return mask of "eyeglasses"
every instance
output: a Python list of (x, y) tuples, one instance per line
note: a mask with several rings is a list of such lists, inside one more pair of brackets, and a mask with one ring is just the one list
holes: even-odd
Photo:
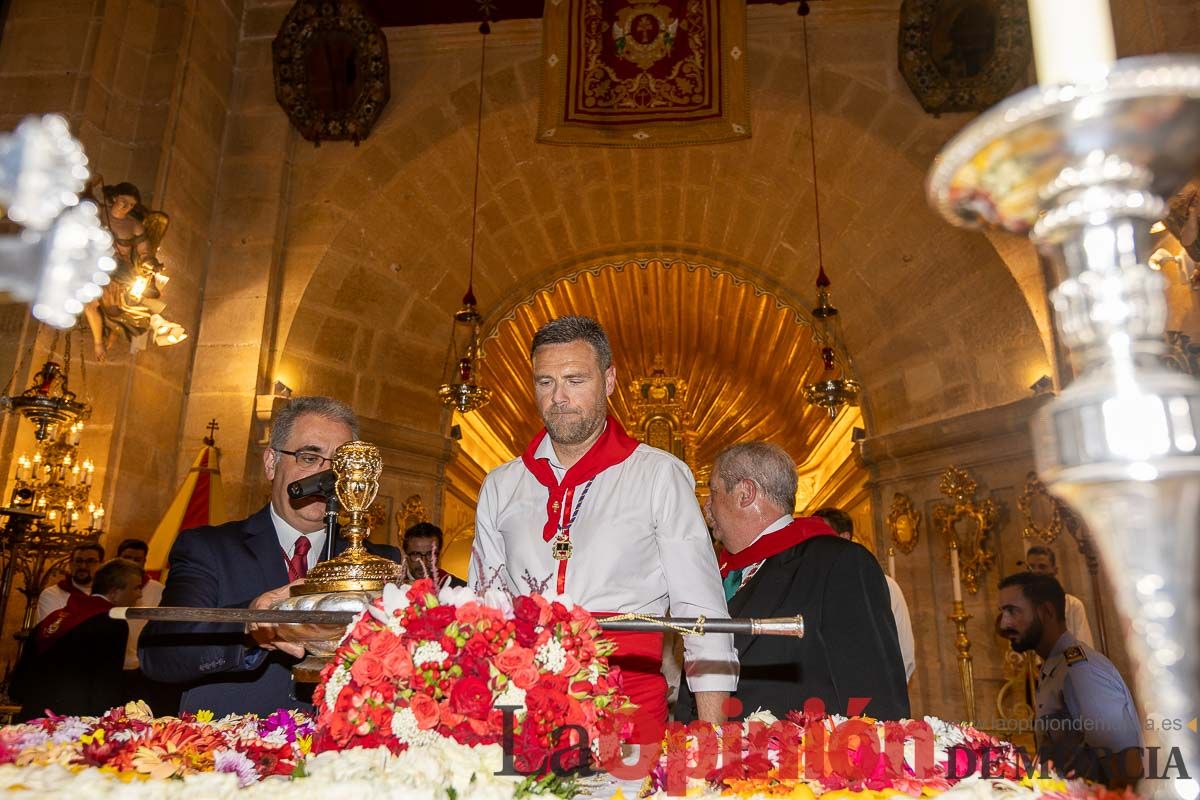
[(293, 456), (299, 465), (308, 468), (319, 466), (328, 461), (332, 464), (332, 459), (320, 455), (320, 454), (310, 451), (289, 451), (276, 448), (276, 451), (281, 454)]

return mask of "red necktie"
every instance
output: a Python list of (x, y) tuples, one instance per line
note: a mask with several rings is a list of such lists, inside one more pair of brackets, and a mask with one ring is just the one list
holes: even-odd
[(293, 555), (287, 561), (288, 578), (290, 582), (306, 576), (308, 571), (308, 565), (307, 556), (311, 548), (311, 543), (307, 536), (302, 535), (296, 541)]

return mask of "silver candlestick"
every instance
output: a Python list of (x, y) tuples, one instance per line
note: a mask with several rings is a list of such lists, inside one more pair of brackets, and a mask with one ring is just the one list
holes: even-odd
[[(1029, 236), (1054, 262), (1059, 284), (1050, 294), (1057, 327), (1080, 376), (1036, 416), (1033, 431), (1038, 470), (1047, 485), (1086, 518), (1115, 588), (1120, 608), (1133, 624), (1137, 687), (1149, 713), (1184, 722), (1194, 717), (1200, 690), (1200, 647), (1196, 592), (1198, 514), (1200, 507), (1200, 383), (1161, 364), (1167, 308), (1162, 277), (1146, 265), (1152, 249), (1149, 227), (1166, 215), (1166, 199), (1200, 171), (1200, 58), (1167, 56), (1130, 59), (1116, 63), (1103, 78), (1084, 84), (1034, 87), (1018, 94), (978, 118), (943, 149), (930, 172), (927, 188), (932, 204), (952, 223), (969, 227), (990, 226)], [(1161, 733), (1164, 747), (1177, 748), (1191, 776), (1200, 770), (1200, 738), (1186, 728)], [(1144, 786), (1157, 796), (1196, 799), (1200, 785), (1175, 773), (1170, 780)]]

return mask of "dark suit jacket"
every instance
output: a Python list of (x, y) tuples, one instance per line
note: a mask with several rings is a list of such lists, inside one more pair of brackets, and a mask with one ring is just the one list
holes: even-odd
[[(801, 710), (809, 697), (822, 700), (826, 713), (846, 714), (852, 698), (870, 698), (862, 713), (885, 720), (907, 718), (910, 712), (905, 673), (887, 587), (881, 568), (867, 549), (858, 544), (832, 536), (814, 537), (766, 560), (757, 573), (728, 603), (731, 617), (778, 617), (803, 615), (806, 635), (800, 639), (788, 637), (736, 635), (734, 642), (741, 663), (737, 696), (746, 715), (761, 707), (781, 718), (790, 710)], [(685, 720), (695, 719), (695, 701), (683, 681), (675, 718)]]
[[(297, 660), (278, 651), (259, 649), (245, 633), (242, 624), (212, 623), (149, 622), (138, 641), (142, 673), (157, 681), (189, 684), (182, 697), (180, 711), (212, 710), (217, 718), (229, 713), (269, 714), (280, 708), (310, 708), (293, 696), (290, 668)], [(181, 532), (167, 558), (170, 566), (161, 605), (228, 608), (246, 608), (261, 593), (288, 584), (286, 563), (267, 506), (245, 520)], [(369, 551), (398, 562), (401, 556), (395, 547), (368, 544)], [(349, 543), (338, 536), (334, 546), (335, 556), (345, 550)]]
[(125, 648), (129, 632), (126, 621), (111, 619), (104, 613), (83, 621), (39, 654), (33, 638), (26, 642), (21, 658), (12, 675), (10, 689), (13, 698), (22, 702), (22, 709), (17, 721), (43, 717), (48, 709), (58, 715), (82, 715), (97, 716), (127, 701), (123, 668)]

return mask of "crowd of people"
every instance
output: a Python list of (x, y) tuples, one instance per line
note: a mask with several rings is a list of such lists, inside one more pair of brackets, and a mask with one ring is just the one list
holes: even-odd
[[(660, 633), (617, 633), (613, 662), (622, 668), (624, 690), (640, 708), (635, 735), (655, 742), (668, 718), (721, 722), (765, 708), (781, 717), (796, 708), (897, 720), (910, 716), (908, 684), (917, 664), (913, 631), (905, 596), (868, 549), (853, 540), (852, 518), (834, 507), (796, 518), (797, 464), (780, 446), (760, 441), (734, 443), (715, 456), (705, 508), (697, 504), (693, 476), (682, 460), (632, 439), (607, 407), (617, 381), (610, 343), (599, 323), (585, 317), (561, 317), (540, 328), (531, 342), (532, 382), (543, 429), (515, 459), (489, 472), (480, 490), (468, 584), (473, 589), (566, 594), (590, 611), (688, 617), (804, 617), (804, 638), (719, 634), (685, 637), (677, 699), (670, 709)], [(338, 446), (359, 437), (357, 418), (346, 405), (326, 397), (296, 397), (275, 415), (262, 464), (272, 487), (269, 503), (246, 519), (181, 533), (171, 549), (165, 586), (144, 576), (145, 542), (126, 540), (107, 564), (99, 545), (82, 546), (72, 557), (67, 575), (39, 599), (39, 622), (12, 679), (27, 718), (49, 708), (59, 713), (95, 713), (149, 685), (177, 687), (155, 712), (270, 713), (281, 707), (305, 708), (289, 670), (305, 653), (279, 626), (155, 621), (140, 629), (105, 614), (110, 606), (135, 604), (262, 609), (275, 605), (319, 561), (344, 551), (345, 540), (326, 541), (323, 498), (290, 499), (287, 485), (327, 468)], [(1058, 584), (1053, 551), (1033, 547), (1027, 558), (1028, 570), (1001, 581), (999, 630), (1018, 651), (1035, 650), (1043, 661), (1037, 699), (1038, 718), (1101, 720), (1099, 725), (1046, 726), (1038, 735), (1039, 751), (1060, 766), (1099, 780), (1111, 778), (1114, 755), (1141, 746), (1140, 725), (1128, 690), (1111, 662), (1093, 649), (1082, 605)], [(404, 533), (402, 549), (367, 543), (369, 551), (398, 562), (409, 579), (429, 577), (442, 586), (463, 583), (439, 568), (442, 531), (423, 522)]]

